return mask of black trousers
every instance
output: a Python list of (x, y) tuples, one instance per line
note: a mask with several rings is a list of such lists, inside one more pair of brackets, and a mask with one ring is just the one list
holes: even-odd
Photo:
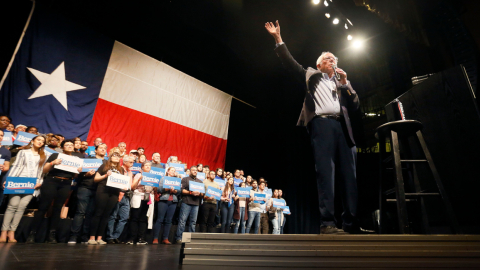
[(130, 211), (130, 224), (129, 222), (130, 229), (130, 240), (136, 241), (138, 236), (138, 239), (143, 238), (141, 239), (145, 239), (145, 233), (147, 228), (148, 218), (146, 214), (147, 214), (148, 208), (149, 206), (147, 205), (148, 201), (142, 200), (139, 208), (131, 208)]
[(212, 232), (216, 225), (215, 222), (215, 218), (217, 211), (217, 204), (207, 203), (203, 203), (201, 207), (203, 211), (201, 211), (201, 216), (199, 217), (200, 231), (201, 232)]
[(95, 213), (92, 219), (90, 227), (90, 236), (103, 236), (105, 232), (111, 214), (113, 209), (118, 202), (119, 192), (116, 188), (109, 187), (103, 186), (98, 186), (96, 194), (96, 200)]
[(49, 176), (46, 176), (40, 190), (40, 194), (39, 209), (35, 213), (34, 218), (31, 225), (31, 231), (36, 232), (40, 225), (41, 221), (45, 215), (53, 201), (53, 208), (52, 215), (50, 219), (50, 230), (56, 230), (60, 216), (61, 209), (68, 197), (71, 189), (71, 180), (63, 180)]
[(348, 134), (343, 123), (337, 120), (320, 118), (314, 118), (309, 123), (307, 127), (311, 138), (311, 143), (314, 153), (318, 191), (319, 205), (322, 226), (335, 226), (334, 199), (335, 177), (335, 171), (338, 171), (337, 181), (339, 181), (338, 186), (342, 199), (344, 211), (342, 215), (343, 222), (343, 226), (347, 228), (356, 226), (358, 193), (356, 179), (356, 147), (348, 145), (346, 138)]
[(269, 220), (268, 213), (261, 213), (260, 216), (260, 221), (259, 234), (269, 234)]

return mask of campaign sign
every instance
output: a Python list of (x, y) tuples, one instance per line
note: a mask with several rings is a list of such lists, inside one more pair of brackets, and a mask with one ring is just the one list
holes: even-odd
[(214, 179), (215, 182), (219, 185), (220, 189), (224, 188), (225, 186), (225, 180), (221, 179)]
[(219, 189), (209, 186), (208, 187), (205, 196), (210, 197), (214, 197), (218, 202), (221, 198), (221, 194), (223, 192)]
[(165, 169), (161, 168), (153, 167), (151, 167), (150, 173), (161, 176), (161, 177), (165, 176)]
[[(0, 159), (0, 165), (3, 165), (5, 160), (4, 159)], [(0, 171), (0, 176), (2, 173), (0, 169)]]
[(254, 203), (258, 203), (263, 204), (265, 203), (264, 199), (266, 198), (266, 194), (260, 193), (254, 193)]
[(38, 135), (24, 132), (19, 132), (16, 137), (15, 142), (14, 140), (13, 144), (23, 146), (28, 145), (33, 138), (37, 136)]
[(124, 190), (130, 190), (131, 188), (130, 177), (125, 175), (114, 173), (113, 173), (108, 177), (107, 181), (106, 186), (117, 188)]
[(202, 181), (206, 180), (205, 179), (205, 173), (199, 172), (197, 174), (197, 178), (201, 180)]
[(283, 209), (283, 213), (286, 214), (291, 214), (289, 207), (290, 206), (285, 206)]
[(142, 174), (141, 185), (157, 187), (159, 187), (159, 183), (161, 178), (160, 176), (155, 174), (143, 172)]
[(1, 145), (5, 145), (8, 146), (12, 145), (12, 133), (7, 131), (4, 131), (4, 135), (3, 139), (1, 143)]
[(269, 195), (270, 198), (272, 195), (272, 189), (265, 188), (265, 192), (268, 196)]
[(131, 166), (131, 170), (133, 174), (137, 174), (137, 173), (141, 172), (141, 163), (134, 163), (132, 167)]
[(93, 170), (97, 171), (99, 167), (103, 164), (103, 161), (100, 159), (83, 159), (82, 172), (87, 172), (91, 170)]
[(183, 171), (185, 170), (185, 166), (184, 164), (172, 163), (168, 163), (168, 167), (174, 167), (177, 172), (179, 171)]
[(234, 176), (234, 187), (238, 187), (243, 181), (241, 178), (235, 178)]
[(278, 208), (282, 208), (286, 207), (286, 201), (282, 199), (277, 199), (273, 198), (272, 201), (273, 199), (273, 207)]
[(95, 146), (88, 146), (87, 150), (86, 151), (87, 155), (90, 156), (96, 156), (95, 150)]
[(5, 185), (4, 194), (33, 194), (34, 192), (34, 188), (37, 180), (36, 178), (22, 177), (7, 177)]
[(165, 189), (169, 189), (173, 188), (176, 190), (180, 191), (181, 184), (181, 180), (179, 178), (175, 177), (171, 177), (165, 176), (163, 179), (163, 188)]
[(180, 177), (180, 178), (184, 178), (186, 175), (184, 171), (176, 171)]
[(61, 170), (78, 174), (78, 168), (82, 166), (83, 164), (83, 160), (75, 156), (72, 156), (61, 153), (58, 153), (58, 158), (62, 160), (62, 163), (58, 165), (55, 165), (54, 168)]
[(52, 154), (57, 153), (59, 153), (47, 147), (45, 147), (44, 150), (45, 154), (47, 158), (51, 156)]
[(238, 187), (234, 189), (237, 191), (237, 195), (242, 198), (248, 198), (250, 197), (250, 193), (251, 187), (249, 188), (242, 188)]
[(201, 193), (204, 193), (205, 191), (204, 185), (203, 183), (199, 183), (194, 181), (189, 181), (189, 191), (193, 191), (191, 192), (197, 191)]

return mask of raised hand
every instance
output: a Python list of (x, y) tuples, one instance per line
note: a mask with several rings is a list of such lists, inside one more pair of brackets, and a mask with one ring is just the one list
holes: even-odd
[(267, 22), (265, 25), (266, 30), (273, 36), (277, 44), (283, 42), (281, 37), (280, 30), (280, 26), (278, 20), (277, 20), (275, 25), (271, 22)]

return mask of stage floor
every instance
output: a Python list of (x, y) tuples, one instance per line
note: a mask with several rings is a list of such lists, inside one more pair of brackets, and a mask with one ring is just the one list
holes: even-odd
[(76, 270), (81, 269), (108, 269), (123, 270), (164, 269), (179, 269), (179, 257), (181, 245), (124, 245), (126, 244), (96, 246), (81, 244), (39, 244), (27, 245), (22, 243), (10, 244), (0, 244), (0, 270), (29, 269), (27, 270), (60, 269)]

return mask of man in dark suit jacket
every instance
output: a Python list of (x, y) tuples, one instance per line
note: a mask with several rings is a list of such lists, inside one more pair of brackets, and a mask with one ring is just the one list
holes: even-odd
[[(274, 38), (276, 42), (276, 52), (286, 69), (297, 79), (304, 84), (304, 88), (306, 95), (302, 110), (297, 125), (306, 126), (311, 138), (311, 142), (314, 152), (321, 222), (320, 233), (325, 234), (341, 234), (346, 232), (353, 233), (359, 231), (357, 220), (357, 201), (358, 197), (356, 179), (356, 148), (348, 112), (355, 112), (359, 107), (359, 98), (347, 79), (347, 75), (342, 69), (336, 68), (338, 60), (331, 52), (324, 52), (317, 61), (317, 69), (309, 68), (305, 69), (295, 61), (282, 40), (280, 33), (280, 27), (277, 20), (276, 25), (269, 23), (265, 24), (266, 29)], [(337, 228), (334, 213), (334, 188), (336, 166), (338, 171), (344, 210), (342, 215), (343, 223), (343, 230)], [(340, 78), (335, 77), (336, 72)]]

